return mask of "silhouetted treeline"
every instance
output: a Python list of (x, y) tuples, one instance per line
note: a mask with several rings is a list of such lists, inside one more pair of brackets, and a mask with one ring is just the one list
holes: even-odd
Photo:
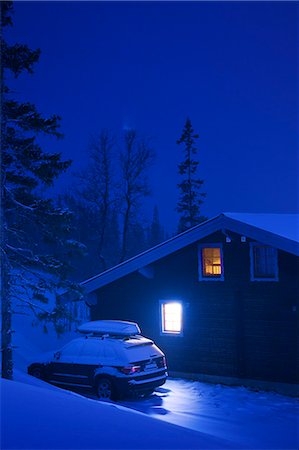
[(154, 208), (152, 221), (146, 217), (143, 207), (144, 200), (150, 193), (150, 187), (148, 179), (148, 171), (154, 161), (154, 152), (147, 140), (138, 135), (137, 130), (126, 130), (120, 142), (108, 130), (102, 129), (99, 134), (91, 138), (89, 146), (89, 155), (86, 165), (80, 172), (75, 174), (71, 190), (60, 199), (62, 205), (68, 207), (73, 213), (74, 240), (82, 243), (85, 249), (84, 256), (76, 258), (72, 261), (75, 277), (78, 280), (97, 274), (131, 257), (160, 242), (164, 239), (164, 232), (159, 220), (158, 207)]

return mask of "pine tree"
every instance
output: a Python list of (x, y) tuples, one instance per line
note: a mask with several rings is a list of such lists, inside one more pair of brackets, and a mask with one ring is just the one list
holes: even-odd
[[(43, 315), (44, 319), (58, 322), (64, 313), (64, 305), (57, 305), (55, 310), (50, 315), (43, 306), (47, 301), (47, 292), (69, 284), (66, 279), (67, 271), (67, 259), (60, 258), (65, 248), (71, 248), (74, 243), (67, 241), (71, 212), (55, 206), (53, 200), (44, 198), (40, 193), (40, 186), (51, 186), (58, 175), (69, 167), (71, 161), (62, 161), (60, 153), (47, 153), (40, 147), (39, 135), (46, 135), (61, 139), (62, 135), (59, 130), (60, 118), (55, 115), (45, 119), (32, 103), (22, 103), (16, 100), (6, 83), (6, 75), (10, 73), (17, 77), (24, 72), (33, 73), (33, 65), (39, 60), (40, 50), (30, 50), (26, 45), (17, 44), (9, 46), (1, 36), (1, 97), (2, 119), (1, 125), (2, 139), (1, 193), (1, 299), (2, 327), (1, 331), (2, 343), (2, 377), (11, 379), (13, 375), (12, 340), (12, 322), (13, 304), (16, 299), (27, 304), (37, 316)], [(2, 28), (12, 24), (11, 14), (13, 9), (12, 2), (4, 1), (1, 5), (1, 20)]]
[(205, 193), (201, 191), (204, 181), (196, 177), (199, 163), (194, 157), (197, 153), (196, 140), (199, 136), (194, 131), (190, 119), (187, 118), (182, 134), (177, 143), (179, 145), (183, 144), (184, 148), (184, 160), (178, 165), (179, 173), (183, 180), (178, 185), (180, 192), (179, 200), (177, 206), (177, 210), (180, 214), (178, 231), (182, 232), (196, 225), (204, 220), (200, 210), (203, 199), (206, 195)]
[(156, 204), (153, 211), (153, 217), (152, 222), (149, 229), (149, 236), (148, 241), (149, 247), (152, 247), (158, 244), (164, 240), (164, 231), (162, 226), (161, 225), (159, 217), (159, 212), (158, 207)]

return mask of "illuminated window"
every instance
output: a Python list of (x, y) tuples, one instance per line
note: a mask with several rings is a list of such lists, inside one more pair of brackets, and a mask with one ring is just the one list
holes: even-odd
[(178, 335), (182, 335), (182, 305), (180, 302), (170, 301), (161, 301), (161, 317), (162, 333)]
[(277, 281), (278, 279), (277, 250), (272, 247), (260, 244), (255, 243), (251, 243), (251, 280), (272, 281)]
[(199, 278), (202, 280), (215, 279), (222, 280), (224, 279), (223, 275), (223, 264), (222, 249), (220, 245), (209, 244), (205, 245), (201, 245), (199, 249)]

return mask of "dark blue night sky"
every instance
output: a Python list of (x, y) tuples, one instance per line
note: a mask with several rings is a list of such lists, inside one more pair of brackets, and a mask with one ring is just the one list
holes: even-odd
[(120, 2), (16, 2), (15, 6), (14, 27), (9, 33), (9, 40), (26, 43), (33, 48), (40, 47), (42, 51), (41, 59), (33, 76), (23, 76), (15, 85), (20, 97), (33, 102), (46, 114), (56, 113), (61, 116), (65, 139), (47, 148), (62, 151), (65, 157), (72, 158), (76, 170), (86, 159), (89, 136), (105, 126), (119, 134), (126, 127), (133, 127), (151, 138), (158, 157), (151, 174), (154, 193), (149, 206), (158, 203), (162, 221), (172, 223), (176, 221), (175, 207), (177, 199), (177, 164), (182, 153), (176, 144), (187, 116), (191, 118), (194, 127), (200, 136), (199, 143), (200, 176), (206, 180), (205, 189), (208, 194), (203, 211), (204, 215), (211, 216), (223, 211), (260, 212), (294, 212), (298, 207), (298, 134), (297, 109), (298, 105), (297, 78), (297, 3), (280, 2), (220, 2), (164, 2)]

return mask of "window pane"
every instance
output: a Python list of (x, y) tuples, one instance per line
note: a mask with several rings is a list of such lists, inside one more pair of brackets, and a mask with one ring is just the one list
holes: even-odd
[(182, 329), (182, 307), (181, 303), (173, 302), (169, 303), (164, 303), (162, 306), (162, 331), (172, 333), (181, 333)]
[(253, 251), (254, 249), (254, 276), (258, 278), (258, 277), (263, 278), (271, 278), (275, 277), (276, 257), (276, 251), (274, 248), (265, 246), (254, 246)]
[(203, 276), (219, 277), (222, 273), (221, 262), (221, 249), (219, 248), (203, 248), (202, 251), (202, 268)]

